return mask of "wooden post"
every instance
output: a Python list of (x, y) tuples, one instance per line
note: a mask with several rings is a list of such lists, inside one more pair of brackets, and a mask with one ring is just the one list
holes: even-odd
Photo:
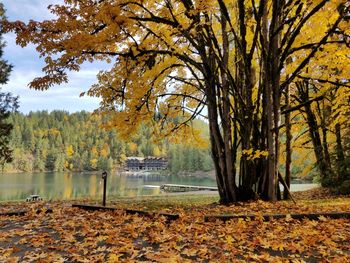
[(106, 206), (106, 194), (107, 178), (107, 173), (105, 170), (102, 174), (102, 177), (104, 181), (103, 188), (103, 199), (102, 206)]

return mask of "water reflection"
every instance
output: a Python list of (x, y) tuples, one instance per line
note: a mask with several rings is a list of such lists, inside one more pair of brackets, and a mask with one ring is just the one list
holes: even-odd
[[(0, 200), (25, 200), (29, 195), (38, 194), (46, 200), (55, 200), (83, 198), (85, 197), (94, 198), (98, 198), (102, 196), (103, 188), (102, 178), (100, 173), (24, 173), (20, 174), (0, 174)], [(164, 183), (191, 184), (215, 186), (215, 181), (211, 179), (207, 179), (174, 177), (167, 177), (156, 174), (149, 174), (135, 177), (115, 174), (109, 174), (107, 184), (107, 195), (118, 197), (132, 197), (146, 195), (159, 195), (161, 191), (157, 188), (144, 188), (143, 185), (160, 185)]]
[[(0, 200), (25, 200), (29, 195), (38, 194), (46, 200), (64, 200), (82, 198), (89, 198), (98, 199), (102, 197), (103, 185), (101, 173), (25, 173), (21, 174), (0, 174)], [(146, 185), (160, 185), (165, 183), (176, 184), (182, 184), (208, 186), (216, 186), (215, 180), (210, 178), (183, 177), (175, 176), (168, 177), (157, 174), (147, 174), (136, 177), (109, 173), (107, 184), (107, 196), (122, 197), (133, 197), (145, 195), (157, 195), (162, 194), (158, 188), (150, 187), (143, 187)], [(298, 187), (291, 188), (295, 191)], [(315, 185), (311, 185), (313, 188)]]

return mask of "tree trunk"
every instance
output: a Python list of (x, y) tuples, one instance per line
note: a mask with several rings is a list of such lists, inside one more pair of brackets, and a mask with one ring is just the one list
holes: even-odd
[(235, 171), (236, 153), (232, 151), (233, 144), (232, 137), (232, 132), (231, 109), (229, 87), (229, 83), (227, 77), (228, 66), (229, 52), (229, 41), (226, 28), (227, 24), (226, 18), (222, 17), (221, 23), (223, 35), (222, 51), (223, 55), (221, 69), (222, 96), (221, 98), (222, 109), (221, 111), (222, 129), (224, 145), (225, 163), (226, 168), (227, 172), (227, 184), (230, 192), (235, 192), (235, 194), (232, 194), (232, 200), (237, 200), (235, 177), (236, 179)]
[(270, 197), (269, 195), (269, 200), (276, 201), (276, 191), (280, 192), (278, 181), (279, 157), (280, 152), (279, 147), (279, 137), (280, 115), (281, 115), (280, 110), (281, 107), (280, 102), (281, 95), (280, 86), (280, 68), (279, 70), (280, 62), (280, 33), (276, 32), (280, 26), (281, 22), (280, 13), (281, 15), (282, 6), (284, 5), (284, 1), (278, 0), (273, 0), (273, 9), (272, 20), (270, 26), (270, 54), (272, 54), (271, 63), (271, 81), (273, 96), (273, 121), (274, 119), (273, 128), (274, 146), (275, 148), (274, 153), (275, 155), (273, 172), (270, 176), (272, 185), (270, 186), (276, 190), (272, 191)]
[(269, 201), (275, 201), (277, 196), (277, 189), (278, 185), (277, 181), (278, 175), (279, 138), (280, 106), (280, 99), (281, 95), (280, 88), (280, 58), (279, 50), (280, 42), (278, 29), (280, 24), (280, 14), (285, 1), (280, 1), (274, 0), (272, 8), (272, 16), (271, 21), (268, 21), (268, 14), (267, 5), (264, 3), (264, 12), (262, 22), (262, 36), (264, 49), (262, 57), (264, 61), (263, 66), (266, 105), (264, 105), (266, 114), (267, 124), (266, 130), (267, 134), (267, 147), (269, 154), (267, 160), (266, 181), (263, 194)]
[[(290, 199), (288, 191), (290, 189), (291, 177), (291, 157), (292, 153), (291, 142), (292, 138), (291, 127), (290, 112), (287, 112), (285, 115), (286, 138), (286, 153), (285, 174), (285, 182), (288, 189), (284, 188), (283, 197), (284, 200)], [(285, 95), (285, 99), (286, 109), (289, 109), (290, 105), (290, 96), (289, 91), (290, 93), (289, 84), (286, 88)]]
[(345, 160), (343, 145), (342, 146), (341, 131), (340, 124), (336, 124), (335, 127), (336, 141), (336, 145), (337, 165), (337, 169), (338, 181), (341, 182), (346, 178)]
[[(235, 173), (234, 169), (235, 157), (229, 149), (232, 149), (231, 130), (231, 126), (232, 124), (230, 120), (229, 108), (227, 105), (223, 106), (223, 103), (228, 103), (226, 101), (218, 103), (222, 95), (217, 93), (215, 82), (213, 59), (211, 59), (209, 55), (206, 66), (206, 72), (208, 79), (206, 84), (207, 94), (207, 102), (210, 134), (212, 154), (216, 172), (216, 178), (218, 186), (220, 198), (220, 203), (225, 204), (233, 203), (237, 201), (237, 187), (235, 183)], [(227, 122), (222, 126), (220, 128), (218, 111), (221, 112), (221, 118), (222, 122)], [(230, 137), (226, 136), (230, 133)]]
[[(234, 182), (235, 175), (234, 175), (232, 170), (228, 169), (226, 159), (225, 149), (224, 142), (221, 135), (220, 130), (219, 124), (217, 123), (218, 117), (216, 112), (218, 107), (213, 106), (217, 103), (209, 102), (214, 99), (210, 99), (208, 102), (208, 115), (214, 117), (210, 117), (209, 125), (211, 142), (212, 156), (215, 167), (216, 173), (216, 179), (218, 187), (220, 198), (220, 203), (225, 204), (233, 203), (237, 201), (236, 188), (235, 184), (232, 184), (232, 177)], [(232, 157), (231, 153), (227, 158)]]
[[(323, 148), (316, 117), (311, 108), (311, 106), (308, 102), (304, 106), (306, 116), (306, 120), (309, 128), (309, 132), (313, 146), (314, 152), (315, 154), (317, 167), (320, 174), (321, 180), (321, 186), (328, 186), (329, 183), (327, 179), (329, 178), (331, 168), (329, 166), (326, 161), (324, 153)], [(302, 103), (309, 101), (308, 86), (308, 82), (297, 82), (297, 86), (299, 94), (299, 98), (300, 98)]]
[[(245, 1), (242, 0), (237, 1), (239, 16), (238, 24), (239, 26), (239, 40), (236, 44), (237, 48), (237, 62), (238, 68), (236, 72), (237, 85), (239, 89), (240, 96), (243, 98), (239, 105), (239, 120), (240, 118), (239, 126), (241, 142), (241, 151), (256, 149), (258, 145), (253, 145), (252, 138), (254, 108), (252, 94), (254, 86), (254, 77), (255, 73), (252, 67), (252, 63), (251, 59), (247, 53), (247, 44), (246, 37), (247, 31), (245, 5)], [(240, 159), (239, 182), (239, 186), (238, 188), (240, 199), (247, 200), (255, 198), (256, 194), (253, 189), (257, 179), (257, 173), (262, 172), (257, 170), (255, 163), (255, 161), (250, 158), (246, 154), (242, 154)]]
[[(327, 130), (328, 130), (326, 122), (327, 118), (329, 118), (330, 111), (331, 111), (330, 107), (325, 105), (324, 102), (317, 102), (318, 109), (318, 113), (321, 121), (322, 141), (324, 153), (325, 162), (326, 162), (328, 166), (331, 166), (331, 160), (329, 151), (328, 147), (327, 134)], [(321, 110), (320, 103), (324, 104)]]

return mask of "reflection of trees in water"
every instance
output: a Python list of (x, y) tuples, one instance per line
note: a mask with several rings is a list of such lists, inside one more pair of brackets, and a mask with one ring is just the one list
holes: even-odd
[(127, 178), (125, 176), (121, 176), (119, 177), (120, 185), (119, 192), (121, 196), (124, 196), (125, 195), (125, 191), (127, 183)]
[[(97, 191), (100, 192), (97, 188), (101, 185), (100, 179), (99, 181), (99, 185), (98, 183), (97, 176), (89, 176), (89, 186), (88, 188), (89, 196), (93, 197), (97, 196)], [(87, 193), (82, 193), (85, 194)]]
[(164, 182), (166, 178), (165, 176), (161, 176), (160, 174), (153, 174), (151, 175), (147, 175), (143, 177), (143, 181), (146, 182)]
[(71, 174), (67, 173), (66, 172), (63, 176), (63, 185), (64, 189), (63, 194), (63, 199), (68, 199), (72, 198), (73, 191), (72, 176)]
[[(33, 181), (35, 182), (36, 181), (39, 183), (35, 183), (34, 188), (32, 193), (29, 194), (38, 194), (40, 195), (52, 193), (52, 190), (53, 189), (47, 189), (50, 184), (50, 183), (45, 173), (41, 173), (37, 175), (39, 176), (37, 177), (33, 177)], [(47, 191), (47, 190), (51, 190), (51, 191)]]
[[(84, 173), (68, 173), (58, 172), (55, 173), (2, 174), (0, 177), (0, 200), (25, 200), (29, 195), (38, 194), (45, 200), (57, 200), (81, 198), (87, 198), (102, 199), (103, 185), (100, 172), (88, 174)], [(120, 196), (129, 197), (133, 197), (145, 195), (160, 195), (159, 188), (144, 188), (143, 185), (160, 185), (163, 183), (170, 183), (170, 181), (176, 184), (209, 185), (207, 179), (201, 178), (167, 177), (157, 174), (150, 174), (139, 176), (127, 176), (109, 172), (107, 180), (107, 199)]]
[(41, 197), (45, 200), (52, 199), (58, 199), (58, 198), (62, 199), (64, 194), (65, 185), (64, 184), (64, 174), (62, 173), (45, 173), (47, 174), (43, 174), (46, 184), (44, 185), (46, 189), (44, 192), (40, 191), (40, 193)]

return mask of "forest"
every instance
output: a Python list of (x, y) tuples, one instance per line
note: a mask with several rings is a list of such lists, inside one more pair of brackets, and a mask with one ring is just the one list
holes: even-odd
[[(70, 114), (64, 111), (38, 111), (27, 114), (17, 113), (10, 115), (8, 122), (13, 125), (13, 130), (11, 135), (10, 144), (13, 151), (13, 163), (7, 163), (4, 168), (6, 172), (60, 171), (89, 171), (122, 169), (126, 158), (130, 156), (166, 156), (169, 161), (169, 172), (173, 173), (201, 171), (208, 171), (213, 169), (208, 146), (198, 147), (194, 145), (172, 143), (168, 140), (156, 141), (148, 127), (142, 126), (139, 131), (128, 141), (118, 139), (118, 132), (114, 130), (106, 130), (102, 128), (102, 117), (83, 111)], [(204, 122), (197, 120), (197, 126), (208, 127)], [(203, 137), (207, 136), (203, 131)]]

